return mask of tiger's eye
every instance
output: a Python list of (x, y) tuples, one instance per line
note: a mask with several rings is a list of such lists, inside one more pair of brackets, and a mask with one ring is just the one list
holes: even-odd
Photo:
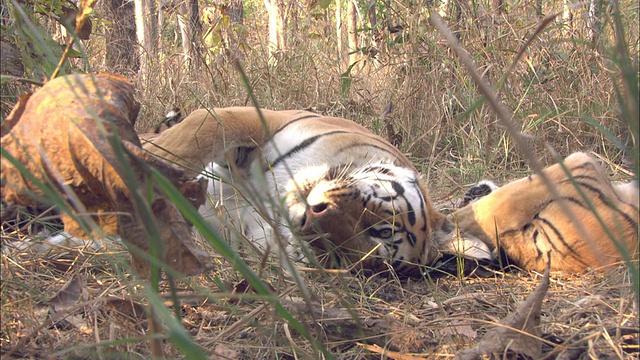
[(383, 239), (387, 239), (391, 237), (393, 234), (393, 230), (389, 228), (385, 228), (387, 229), (383, 229), (378, 232), (378, 237)]

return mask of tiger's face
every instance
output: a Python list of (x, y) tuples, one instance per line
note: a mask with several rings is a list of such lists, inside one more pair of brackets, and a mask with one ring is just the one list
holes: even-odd
[(304, 176), (295, 178), (289, 183), (290, 191), (286, 199), (291, 221), (290, 227), (293, 234), (307, 243), (317, 252), (322, 266), (339, 267), (350, 264), (358, 264), (361, 268), (375, 271), (384, 270), (384, 265), (391, 265), (394, 270), (403, 272), (419, 270), (416, 264), (429, 263), (436, 260), (440, 252), (431, 248), (430, 233), (427, 216), (427, 203), (421, 178), (415, 171), (389, 164), (380, 163), (353, 169), (343, 168), (315, 167), (306, 171)]

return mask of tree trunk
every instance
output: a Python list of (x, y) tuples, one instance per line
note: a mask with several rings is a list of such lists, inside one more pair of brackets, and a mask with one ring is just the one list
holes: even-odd
[[(340, 64), (342, 63), (342, 56), (343, 52), (342, 47), (342, 17), (341, 0), (336, 0), (336, 12), (335, 16), (336, 22), (336, 32), (337, 46), (336, 44), (338, 58), (341, 59)], [(340, 73), (342, 73), (342, 68), (340, 68)]]
[(591, 42), (595, 45), (597, 45), (601, 34), (601, 15), (603, 4), (603, 0), (590, 0), (589, 6), (588, 17), (589, 17), (588, 22), (589, 37)]
[(244, 20), (244, 0), (230, 0), (228, 4), (228, 14), (231, 27), (227, 31), (227, 43), (230, 59), (244, 59), (244, 54), (242, 51), (241, 46), (246, 43), (246, 39), (245, 32), (239, 29), (243, 26)]
[(380, 50), (379, 45), (381, 38), (381, 32), (377, 25), (376, 0), (371, 0), (369, 5), (368, 14), (369, 22), (371, 30), (371, 48), (369, 51), (369, 56), (376, 57)]
[(279, 54), (281, 52), (286, 51), (286, 35), (284, 29), (284, 25), (286, 24), (286, 20), (284, 17), (284, 5), (283, 0), (263, 0), (268, 13), (269, 41), (269, 54), (270, 60), (278, 60)]
[(564, 24), (565, 24), (564, 28), (566, 32), (571, 33), (573, 29), (573, 8), (572, 10), (573, 1), (571, 0), (564, 0), (563, 7), (563, 16), (562, 14)]
[(183, 50), (183, 55), (186, 66), (190, 69), (194, 69), (199, 67), (201, 56), (198, 50), (199, 48), (199, 35), (201, 32), (202, 26), (199, 15), (199, 10), (197, 0), (183, 0), (179, 7), (178, 22), (180, 29), (181, 38)]
[(140, 69), (139, 73), (142, 78), (146, 78), (149, 75), (151, 62), (156, 57), (158, 36), (157, 27), (157, 11), (156, 0), (134, 0), (135, 10), (136, 33), (140, 52)]
[(139, 61), (138, 56), (135, 50), (136, 38), (136, 27), (133, 3), (126, 0), (112, 0), (105, 3), (106, 18), (110, 20), (112, 27), (105, 32), (106, 45), (105, 50), (105, 65), (112, 72), (116, 74), (126, 75), (130, 72), (137, 72), (139, 69)]
[(349, 0), (347, 8), (347, 26), (348, 30), (347, 33), (349, 60), (349, 65), (350, 67), (357, 63), (361, 59), (360, 53), (358, 48), (357, 21), (357, 7), (356, 0)]

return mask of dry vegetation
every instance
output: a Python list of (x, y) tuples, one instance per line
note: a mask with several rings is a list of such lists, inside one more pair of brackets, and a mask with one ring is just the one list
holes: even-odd
[[(274, 305), (275, 298), (253, 292), (248, 280), (220, 256), (214, 272), (175, 283), (160, 281), (160, 298), (149, 296), (148, 287), (130, 275), (125, 251), (112, 244), (108, 253), (91, 248), (57, 248), (50, 253), (33, 253), (9, 244), (24, 239), (27, 226), (50, 226), (45, 217), (27, 225), (2, 227), (0, 348), (4, 356), (31, 358), (148, 358), (157, 336), (167, 358), (189, 358), (181, 344), (180, 331), (170, 325), (158, 335), (149, 332), (145, 311), (150, 301), (161, 300), (180, 316), (184, 331), (212, 359), (303, 359), (312, 358), (375, 359), (448, 358), (478, 342), (489, 328), (508, 315), (538, 284), (541, 276), (524, 272), (485, 272), (483, 276), (444, 276), (436, 278), (398, 279), (301, 269), (302, 281), (295, 281), (277, 263), (251, 252), (240, 253), (244, 260), (269, 285), (284, 308), (309, 333), (307, 338)], [(249, 29), (246, 54), (241, 63), (261, 106), (278, 109), (310, 108), (322, 113), (354, 119), (383, 134), (386, 129), (382, 110), (391, 102), (394, 106), (388, 118), (403, 138), (400, 145), (428, 176), (436, 202), (445, 204), (456, 198), (467, 185), (483, 178), (510, 180), (530, 171), (510, 135), (497, 124), (495, 113), (480, 100), (482, 95), (441, 35), (427, 23), (427, 10), (412, 9), (400, 1), (386, 18), (388, 25), (403, 24), (405, 30), (372, 61), (351, 76), (351, 88), (343, 92), (345, 65), (338, 61), (333, 36), (312, 38), (310, 34), (322, 34), (327, 23), (301, 18), (297, 34), (292, 34), (291, 47), (276, 64), (268, 60), (263, 32), (265, 15), (259, 4), (248, 3), (244, 25)], [(576, 11), (573, 29), (555, 19), (526, 49), (524, 57), (504, 80), (505, 72), (538, 24), (531, 2), (513, 2), (506, 13), (481, 12), (475, 5), (463, 9), (461, 20), (445, 19), (515, 119), (520, 130), (531, 137), (537, 156), (547, 163), (552, 160), (551, 147), (563, 156), (577, 150), (593, 151), (609, 162), (614, 178), (629, 179), (634, 154), (624, 154), (599, 130), (584, 120), (589, 117), (630, 146), (635, 143), (619, 108), (615, 89), (621, 82), (613, 41), (611, 18), (606, 17), (603, 34), (597, 47), (587, 41), (585, 10)], [(638, 357), (638, 294), (624, 265), (613, 270), (576, 276), (555, 274), (542, 308), (543, 358), (633, 359)], [(250, 96), (226, 55), (213, 53), (202, 68), (188, 71), (170, 43), (153, 68), (155, 76), (134, 79), (142, 107), (138, 127), (148, 129), (170, 109), (177, 105), (187, 112), (200, 107), (251, 105)], [(619, 1), (630, 54), (638, 55), (638, 3), (631, 1)], [(96, 39), (85, 44), (93, 68), (101, 71), (102, 47), (99, 36), (105, 25), (96, 20)], [(4, 103), (22, 89), (2, 85)], [(560, 1), (544, 2), (546, 14), (562, 10)], [(631, 58), (637, 76), (638, 58)]]
[[(539, 274), (515, 273), (496, 273), (486, 278), (390, 279), (377, 277), (364, 278), (357, 275), (302, 272), (309, 295), (304, 299), (298, 284), (283, 274), (276, 264), (269, 264), (260, 271), (261, 277), (274, 289), (284, 307), (306, 327), (310, 333), (338, 359), (378, 358), (388, 350), (390, 359), (448, 358), (478, 342), (487, 331), (508, 314), (530, 293), (540, 280)], [(120, 265), (124, 252), (110, 256), (78, 251), (61, 250), (53, 257), (14, 251), (3, 254), (3, 276), (2, 347), (5, 354), (10, 349), (16, 357), (39, 358), (145, 358), (150, 355), (145, 308), (145, 295)], [(247, 283), (221, 259), (216, 271), (194, 279), (190, 285), (177, 284), (182, 323), (195, 342), (216, 359), (299, 358), (321, 358), (321, 354), (272, 309), (264, 298), (247, 289)], [(570, 358), (637, 358), (638, 327), (637, 310), (626, 269), (622, 266), (606, 274), (594, 273), (578, 276), (554, 276), (542, 309), (543, 351), (547, 359), (562, 355)], [(64, 285), (72, 281), (70, 300), (61, 303), (57, 294)], [(162, 341), (167, 358), (182, 357), (169, 341)], [(172, 305), (168, 284), (163, 283), (162, 291), (166, 305)], [(50, 307), (61, 309), (53, 316)]]

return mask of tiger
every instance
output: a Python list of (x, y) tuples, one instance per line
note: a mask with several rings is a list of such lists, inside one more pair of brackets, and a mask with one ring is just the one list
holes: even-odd
[[(465, 205), (450, 217), (461, 232), (472, 235), (488, 245), (492, 251), (492, 258), (499, 258), (500, 253), (518, 267), (543, 273), (548, 261), (547, 254), (550, 250), (551, 270), (572, 273), (581, 273), (590, 268), (599, 268), (618, 263), (627, 255), (630, 260), (638, 257), (638, 218), (639, 198), (638, 181), (612, 184), (608, 177), (603, 164), (594, 157), (582, 152), (577, 152), (568, 156), (561, 162), (547, 167), (542, 171), (543, 175), (535, 174), (510, 182), (500, 187), (489, 181), (483, 181), (465, 194)], [(558, 198), (548, 189), (542, 176), (547, 177), (558, 193)]]
[[(197, 109), (182, 121), (143, 144), (144, 148), (162, 159), (183, 166), (191, 175), (216, 174), (231, 191), (210, 184), (209, 195), (226, 201), (237, 215), (233, 220), (242, 230), (241, 236), (255, 238), (266, 229), (265, 240), (269, 247), (287, 250), (289, 245), (297, 244), (304, 254), (326, 268), (346, 268), (371, 274), (392, 271), (400, 275), (419, 276), (438, 264), (444, 253), (485, 262), (495, 261), (502, 253), (523, 269), (540, 271), (546, 264), (545, 253), (552, 250), (551, 270), (577, 272), (621, 261), (620, 251), (636, 254), (638, 249), (638, 183), (615, 186), (610, 183), (602, 167), (589, 155), (582, 153), (571, 154), (565, 161), (569, 174), (561, 170), (561, 165), (551, 165), (543, 171), (559, 189), (562, 200), (554, 199), (537, 174), (509, 183), (449, 214), (436, 210), (424, 178), (405, 154), (384, 139), (351, 120), (323, 115), (303, 110), (270, 110), (251, 107)], [(587, 208), (588, 201), (599, 211), (601, 219), (619, 240), (620, 250), (605, 236), (605, 229)], [(572, 208), (583, 225), (582, 234), (561, 211), (560, 200)], [(578, 197), (579, 191), (572, 187), (572, 176), (589, 201)], [(593, 241), (581, 237), (585, 232)], [(285, 239), (284, 246), (276, 240)]]

